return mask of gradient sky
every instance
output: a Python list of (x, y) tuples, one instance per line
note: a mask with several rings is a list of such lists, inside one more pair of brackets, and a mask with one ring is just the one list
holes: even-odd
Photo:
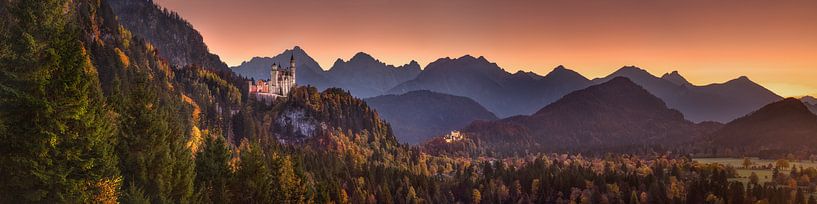
[(415, 59), (423, 66), (441, 57), (457, 57), (467, 54), (485, 57), (511, 72), (522, 70), (545, 74), (560, 63), (590, 78), (604, 76), (625, 65), (637, 65), (658, 76), (676, 69), (696, 85), (719, 83), (744, 75), (783, 96), (817, 95), (817, 1), (809, 0), (775, 1), (736, 0), (720, 1), (699, 0), (683, 1), (653, 0), (559, 0), (555, 1), (533, 0), (299, 0), (280, 1), (258, 0), (154, 0), (161, 5), (178, 13), (200, 31), (210, 49), (230, 65), (236, 65), (255, 56), (272, 56), (296, 45), (300, 46), (327, 70), (337, 58), (347, 59), (362, 50), (387, 63), (401, 65)]

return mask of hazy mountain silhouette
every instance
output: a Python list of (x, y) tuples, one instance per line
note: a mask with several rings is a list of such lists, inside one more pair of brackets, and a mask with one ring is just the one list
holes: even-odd
[(721, 129), (714, 133), (711, 137), (711, 141), (718, 147), (730, 147), (738, 150), (751, 152), (762, 151), (789, 150), (812, 150), (817, 143), (817, 115), (811, 113), (801, 101), (793, 98), (788, 98), (767, 105), (752, 113), (728, 123)]
[(661, 78), (665, 80), (669, 81), (677, 85), (691, 85), (685, 78), (678, 73), (678, 71), (674, 71), (670, 73), (665, 73)]
[(570, 93), (557, 101), (543, 108), (530, 116), (518, 116), (491, 122), (475, 122), (462, 130), (469, 138), (476, 139), (487, 148), (509, 148), (541, 150), (606, 148), (621, 146), (656, 144), (676, 144), (688, 141), (711, 132), (713, 126), (696, 124), (686, 120), (680, 112), (668, 108), (663, 101), (627, 78), (617, 77), (603, 83)]
[(689, 120), (697, 122), (708, 121), (727, 122), (744, 115), (764, 105), (781, 99), (781, 97), (745, 77), (741, 77), (724, 83), (699, 86), (689, 84), (681, 75), (676, 72), (666, 75), (662, 78), (656, 77), (644, 70), (633, 66), (626, 66), (606, 77), (592, 80), (597, 83), (601, 83), (616, 77), (626, 77), (645, 88), (651, 93), (665, 101), (669, 107), (681, 111)]
[(403, 82), (413, 79), (419, 74), (421, 70), (419, 65), (416, 61), (412, 61), (408, 64), (398, 67), (392, 65), (388, 65), (363, 52), (359, 52), (347, 61), (338, 59), (327, 73), (330, 78), (333, 79), (333, 86), (340, 87), (348, 90), (357, 97), (366, 98), (381, 95), (393, 87)]
[(524, 114), (529, 114), (554, 101), (569, 92), (583, 88), (590, 84), (589, 80), (578, 74), (561, 66), (556, 68), (553, 72), (544, 77), (528, 72), (518, 72), (514, 74), (510, 74), (495, 64), (482, 57), (477, 58), (467, 55), (456, 59), (446, 58), (439, 59), (431, 63), (414, 79), (401, 84), (390, 90), (389, 93), (398, 94), (416, 90), (427, 90), (472, 98), (491, 111), (502, 117)]
[(366, 99), (367, 104), (378, 112), (382, 118), (391, 124), (394, 131), (400, 142), (414, 144), (425, 141), (433, 136), (441, 135), (450, 131), (459, 129), (476, 120), (496, 120), (497, 118), (494, 114), (487, 110), (476, 102), (468, 98), (422, 90), (409, 92), (401, 95), (385, 95)]

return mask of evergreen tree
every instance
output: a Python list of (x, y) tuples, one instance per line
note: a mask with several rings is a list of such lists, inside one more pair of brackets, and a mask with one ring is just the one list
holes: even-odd
[(195, 184), (201, 195), (213, 203), (230, 203), (230, 191), (229, 186), (232, 175), (229, 164), (229, 161), (231, 157), (230, 152), (223, 138), (219, 136), (205, 136), (204, 147), (196, 156), (196, 175)]
[(54, 202), (63, 203), (112, 202), (118, 197), (120, 181), (116, 165), (116, 157), (112, 148), (116, 142), (112, 133), (115, 127), (112, 116), (102, 96), (96, 70), (90, 63), (85, 48), (79, 39), (80, 34), (72, 13), (66, 13), (64, 9), (73, 6), (73, 2), (64, 0), (44, 0), (40, 1), (0, 1), (0, 11), (3, 15), (0, 39), (0, 120), (4, 129), (0, 134), (0, 178), (4, 178), (0, 185), (0, 203), (17, 202)]
[(273, 182), (270, 169), (266, 165), (264, 160), (265, 156), (261, 150), (259, 145), (255, 144), (249, 144), (245, 142), (242, 145), (239, 166), (235, 174), (234, 196), (236, 203), (248, 203), (271, 202), (273, 198), (272, 192)]
[(182, 129), (181, 116), (174, 115), (171, 106), (160, 100), (161, 94), (149, 82), (145, 73), (135, 73), (136, 79), (121, 110), (120, 141), (117, 149), (121, 160), (121, 169), (127, 185), (134, 185), (145, 191), (153, 203), (188, 202), (193, 193), (194, 165), (190, 152), (185, 143), (186, 139), (185, 133)]

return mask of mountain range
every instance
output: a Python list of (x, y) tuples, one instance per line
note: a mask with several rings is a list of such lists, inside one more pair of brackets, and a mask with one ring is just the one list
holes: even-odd
[(660, 78), (655, 76), (640, 68), (632, 66), (626, 66), (603, 78), (593, 79), (597, 84), (616, 77), (625, 77), (629, 78), (666, 102), (669, 107), (681, 111), (687, 119), (696, 122), (707, 121), (728, 122), (738, 117), (742, 116), (767, 104), (783, 98), (743, 76), (723, 83), (700, 86), (692, 85), (676, 72), (666, 74)]
[[(327, 71), (323, 71), (301, 48), (295, 47), (296, 54), (311, 65), (306, 75), (316, 77), (299, 78), (299, 83), (312, 85), (319, 88), (336, 87), (347, 89), (356, 97), (364, 98), (387, 94), (399, 94), (419, 90), (424, 90), (471, 98), (501, 118), (519, 115), (529, 115), (571, 92), (621, 76), (629, 78), (667, 103), (668, 107), (681, 111), (685, 118), (694, 122), (713, 121), (724, 123), (744, 115), (767, 104), (783, 98), (745, 77), (741, 77), (722, 83), (699, 86), (691, 84), (680, 73), (676, 71), (657, 77), (640, 68), (632, 66), (625, 66), (605, 77), (590, 80), (578, 73), (560, 65), (544, 76), (529, 72), (510, 73), (483, 57), (475, 57), (468, 55), (457, 58), (441, 58), (429, 64), (421, 70), (415, 61), (399, 67), (385, 64), (365, 53), (358, 53), (348, 61), (339, 60)], [(232, 69), (241, 75), (259, 78), (267, 76), (268, 65), (275, 61), (268, 58), (255, 58)], [(287, 56), (288, 50), (276, 58)]]
[(629, 79), (622, 77), (616, 77), (605, 82), (568, 94), (554, 103), (546, 106), (530, 116), (517, 116), (490, 122), (475, 122), (460, 131), (482, 148), (490, 149), (494, 152), (502, 152), (577, 150), (662, 144), (663, 145), (680, 144), (701, 137), (717, 129), (719, 125), (714, 123), (705, 123), (697, 124), (685, 119), (679, 111), (668, 108), (663, 101)]
[(360, 52), (347, 61), (340, 59), (336, 61), (330, 70), (326, 73), (332, 81), (333, 85), (337, 87), (342, 87), (356, 94), (355, 96), (363, 98), (378, 96), (384, 94), (388, 89), (408, 80), (415, 78), (421, 71), (420, 65), (416, 61), (412, 61), (405, 65), (397, 67), (383, 63), (366, 53)]
[(494, 114), (484, 108), (476, 102), (466, 97), (456, 96), (423, 90), (419, 91), (414, 91), (399, 95), (386, 95), (365, 99), (366, 103), (371, 107), (377, 110), (381, 117), (392, 125), (395, 135), (399, 138), (401, 142), (412, 144), (416, 144), (424, 142), (433, 136), (441, 135), (450, 131), (462, 128), (474, 121), (479, 120), (484, 120), (488, 121), (498, 119)]

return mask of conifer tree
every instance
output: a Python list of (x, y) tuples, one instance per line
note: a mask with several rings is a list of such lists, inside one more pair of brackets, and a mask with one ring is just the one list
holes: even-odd
[(120, 142), (117, 148), (121, 161), (121, 169), (127, 185), (134, 185), (140, 188), (149, 196), (154, 203), (185, 202), (189, 201), (193, 191), (194, 165), (190, 152), (185, 144), (186, 138), (185, 133), (182, 129), (181, 117), (173, 114), (171, 106), (160, 100), (161, 94), (153, 87), (144, 73), (135, 73), (135, 81), (121, 111)]
[(230, 152), (223, 138), (219, 136), (205, 136), (204, 146), (202, 150), (196, 154), (196, 176), (195, 183), (197, 188), (203, 196), (213, 203), (230, 203), (230, 191), (229, 187), (232, 177), (232, 171), (230, 170), (229, 161), (231, 157)]
[(116, 168), (116, 158), (112, 148), (116, 142), (112, 133), (114, 129), (113, 119), (102, 96), (96, 70), (91, 64), (85, 48), (79, 39), (80, 34), (72, 13), (66, 13), (65, 8), (72, 6), (73, 1), (59, 0), (44, 0), (40, 1), (6, 1), (0, 2), (3, 15), (0, 39), (0, 120), (4, 130), (0, 132), (0, 176), (3, 180), (0, 185), (0, 203), (17, 202), (51, 202), (66, 203), (109, 202), (117, 198), (120, 183), (119, 174)]
[(241, 150), (240, 161), (239, 166), (235, 174), (235, 194), (234, 198), (237, 203), (255, 203), (267, 201), (272, 201), (273, 195), (272, 196), (273, 181), (271, 177), (271, 172), (264, 160), (265, 156), (261, 150), (259, 145), (255, 144), (248, 144), (247, 142), (243, 142)]

